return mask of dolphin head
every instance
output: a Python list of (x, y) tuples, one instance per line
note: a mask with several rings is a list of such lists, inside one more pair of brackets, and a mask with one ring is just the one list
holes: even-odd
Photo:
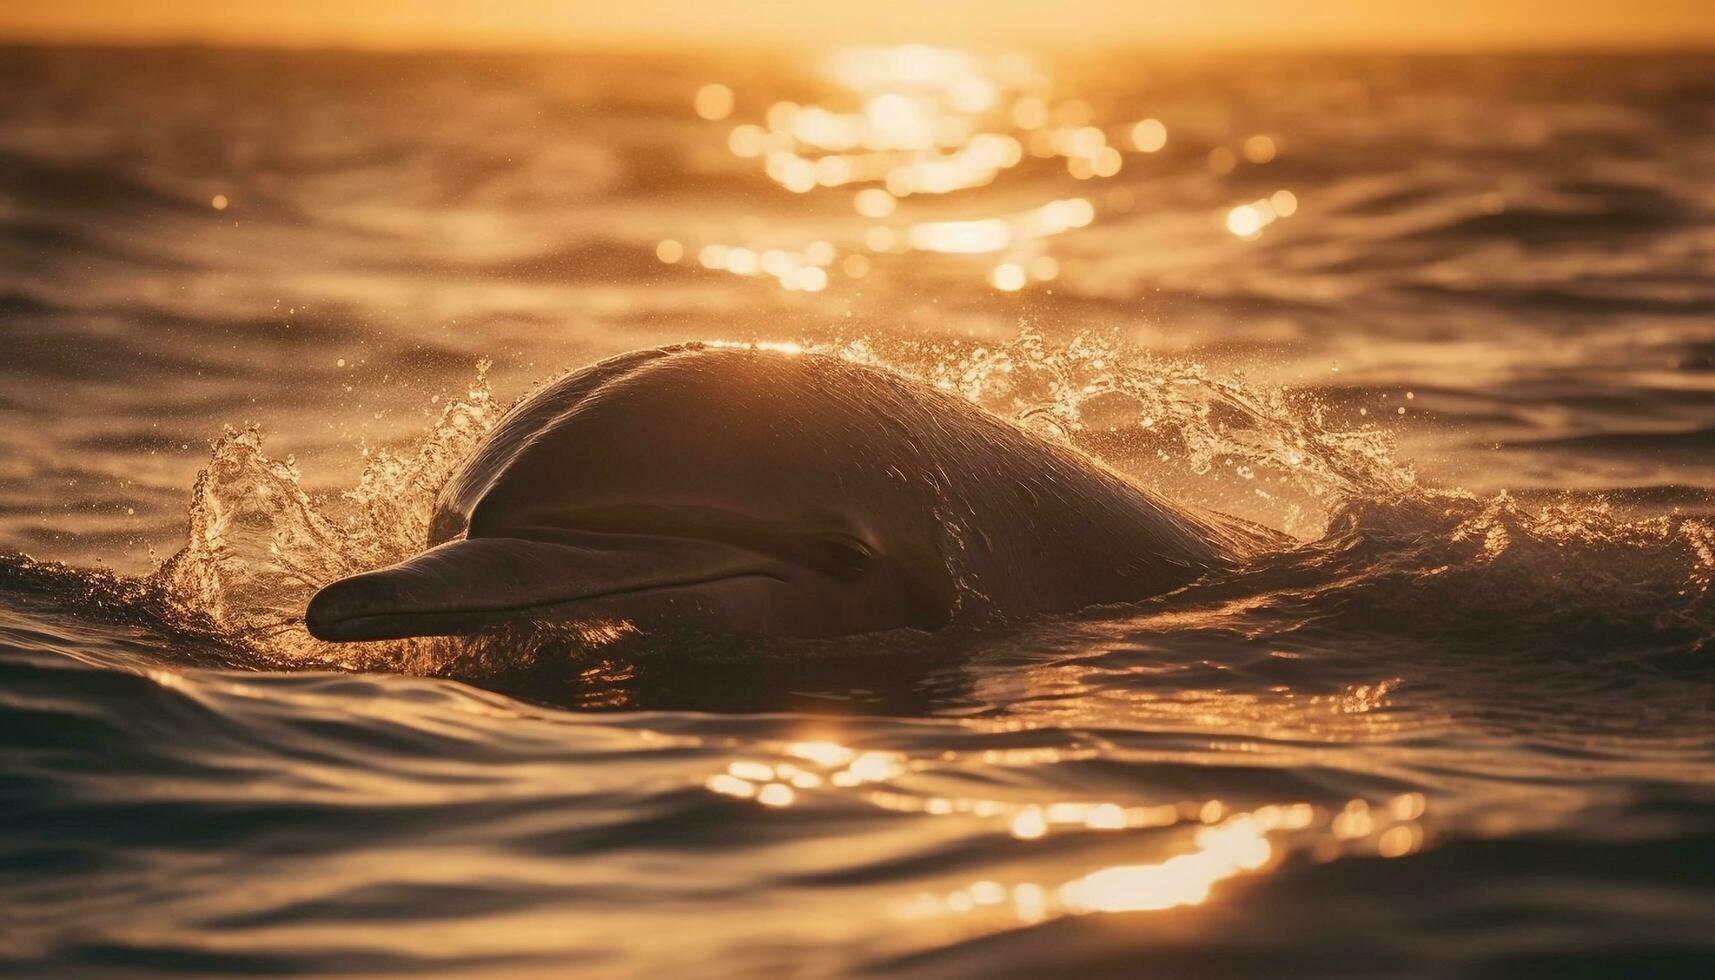
[(344, 578), (319, 590), (306, 609), (306, 625), (317, 639), (347, 641), (472, 633), (514, 620), (627, 620), (643, 625), (682, 623), (727, 631), (812, 636), (943, 626), (952, 612), (953, 582), (937, 542), (933, 492), (908, 478), (910, 446), (881, 414), (851, 409), (851, 402), (877, 393), (849, 390), (851, 378), (813, 358), (691, 348), (640, 352), (605, 361), (540, 390), (515, 407), (442, 490), (430, 526), (428, 550), (393, 566)]

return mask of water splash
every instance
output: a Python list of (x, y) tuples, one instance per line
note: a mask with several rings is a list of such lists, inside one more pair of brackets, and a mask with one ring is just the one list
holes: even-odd
[(1199, 363), (1158, 356), (1129, 346), (1115, 336), (1088, 331), (1059, 346), (1027, 327), (1006, 344), (933, 343), (863, 339), (829, 346), (842, 357), (908, 374), (964, 397), (1043, 436), (1065, 442), (1176, 500), (1250, 519), (1307, 540), (1321, 535), (1334, 508), (1345, 499), (1391, 498), (1419, 492), (1413, 468), (1396, 457), (1392, 432), (1371, 422), (1341, 427), (1326, 404), (1309, 393), (1258, 383), (1238, 374), (1220, 375)]
[[(317, 642), (303, 629), (302, 612), (313, 592), (328, 581), (402, 560), (422, 549), (438, 490), (502, 415), (488, 386), (484, 361), (464, 398), (450, 401), (414, 447), (406, 451), (365, 450), (366, 463), (356, 486), (332, 499), (318, 499), (305, 490), (295, 460), (267, 456), (259, 428), (228, 429), (214, 442), (209, 466), (200, 473), (191, 494), (187, 545), (162, 565), (156, 577), (181, 612), (210, 621), (228, 637), (276, 661), (355, 667), (371, 662), (376, 652)], [(394, 656), (414, 646), (402, 643), (390, 648)]]
[(1715, 639), (1715, 528), (1706, 519), (1678, 516), (1626, 519), (1609, 502), (1564, 500), (1530, 508), (1505, 492), (1487, 498), (1456, 491), (1427, 490), (1403, 500), (1356, 500), (1339, 510), (1327, 536), (1295, 556), (1299, 574), (1319, 579), (1318, 593), (1340, 592), (1340, 607), (1355, 624), (1422, 631), (1444, 639), (1464, 637), (1491, 646), (1501, 642), (1548, 650), (1563, 659), (1630, 658), (1701, 652)]
[(1260, 557), (1245, 573), (1163, 601), (1179, 609), (1203, 596), (1243, 596), (1250, 627), (1285, 632), (1334, 614), (1349, 627), (1556, 645), (1593, 655), (1633, 656), (1641, 648), (1668, 654), (1702, 651), (1715, 635), (1715, 524), (1685, 516), (1626, 517), (1605, 499), (1563, 499), (1532, 507), (1504, 492), (1490, 497), (1422, 484), (1409, 463), (1398, 458), (1393, 433), (1375, 422), (1341, 425), (1337, 411), (1309, 392), (1269, 385), (1129, 348), (1111, 336), (1087, 332), (1058, 347), (1028, 329), (1004, 345), (849, 342), (836, 348), (842, 356), (915, 375), (1051, 438), (1059, 439), (1177, 500), (1256, 520), (1295, 535), (1304, 544)]

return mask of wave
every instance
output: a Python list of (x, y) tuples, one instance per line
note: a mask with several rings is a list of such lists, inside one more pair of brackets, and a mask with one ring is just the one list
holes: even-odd
[(1327, 535), (1290, 551), (1265, 557), (1231, 579), (1194, 586), (1170, 600), (1178, 618), (1188, 609), (1214, 608), (1249, 632), (1283, 635), (1313, 627), (1389, 634), (1467, 653), (1526, 655), (1553, 662), (1592, 661), (1700, 671), (1713, 667), (1707, 655), (1715, 646), (1715, 526), (1703, 518), (1665, 515), (1641, 519), (1622, 518), (1607, 501), (1552, 501), (1531, 506), (1504, 492), (1488, 498), (1450, 491), (1426, 491), (1419, 495), (1346, 501), (1336, 508)]

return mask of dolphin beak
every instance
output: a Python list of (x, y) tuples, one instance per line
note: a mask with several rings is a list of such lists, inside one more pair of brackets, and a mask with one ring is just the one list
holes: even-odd
[(623, 611), (625, 601), (642, 596), (662, 596), (748, 579), (764, 582), (781, 577), (778, 563), (750, 549), (707, 539), (627, 534), (595, 534), (574, 544), (501, 537), (486, 537), (448, 542), (393, 566), (340, 579), (317, 591), (306, 608), (305, 623), (312, 636), (325, 641), (340, 642), (473, 633), (500, 622), (529, 617), (530, 612), (555, 607), (556, 613), (586, 611), (592, 618)]

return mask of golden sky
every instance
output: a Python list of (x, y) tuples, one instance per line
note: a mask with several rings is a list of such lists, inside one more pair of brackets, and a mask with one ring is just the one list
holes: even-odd
[(1381, 46), (1411, 48), (1698, 45), (1715, 43), (1715, 0), (1126, 0), (597, 0), (55, 0), (0, 3), (0, 37), (35, 39), (119, 41), (185, 41), (397, 47), (796, 45), (873, 41), (1054, 46), (1101, 44), (1248, 46)]

